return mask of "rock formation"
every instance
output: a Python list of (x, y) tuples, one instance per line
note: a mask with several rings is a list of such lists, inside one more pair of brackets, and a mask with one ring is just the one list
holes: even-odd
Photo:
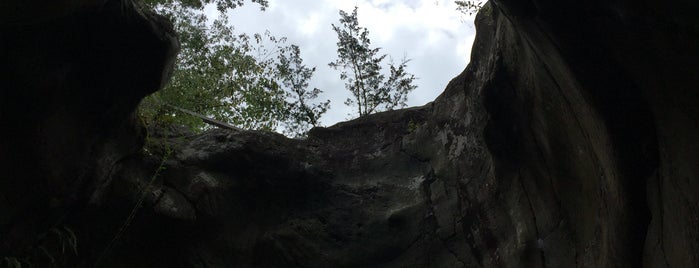
[[(443, 94), (426, 106), (375, 114), (326, 128), (313, 129), (306, 140), (294, 140), (272, 133), (215, 129), (196, 136), (174, 130), (150, 129), (148, 151), (138, 150), (146, 136), (131, 113), (140, 99), (163, 84), (177, 46), (167, 22), (127, 2), (109, 1), (103, 5), (68, 2), (52, 16), (41, 8), (18, 5), (18, 10), (36, 11), (47, 19), (18, 14), (1, 19), (0, 68), (4, 85), (0, 97), (0, 121), (6, 128), (0, 139), (2, 177), (0, 191), (0, 256), (50, 263), (50, 257), (70, 267), (602, 267), (696, 267), (699, 263), (699, 76), (694, 74), (699, 68), (699, 5), (685, 1), (657, 4), (624, 1), (592, 2), (499, 0), (484, 6), (477, 19), (478, 32), (469, 67), (450, 82)], [(58, 226), (74, 233), (78, 253), (64, 258), (39, 254), (38, 245), (51, 246), (51, 235)]]
[(49, 3), (34, 1), (4, 1), (0, 5), (0, 123), (0, 171), (0, 261), (11, 259), (18, 262), (24, 259), (41, 260), (21, 263), (25, 266), (50, 267), (42, 262), (63, 254), (51, 249), (63, 248), (55, 242), (67, 242), (65, 236), (71, 233), (64, 228), (66, 220), (76, 217), (89, 204), (98, 204), (102, 187), (106, 186), (113, 166), (120, 158), (139, 152), (142, 145), (144, 133), (133, 113), (142, 98), (160, 88), (168, 77), (179, 44), (169, 22), (126, 1), (57, 1)]

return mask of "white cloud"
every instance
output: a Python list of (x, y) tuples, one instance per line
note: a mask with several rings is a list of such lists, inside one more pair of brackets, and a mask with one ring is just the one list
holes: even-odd
[(359, 7), (359, 24), (368, 28), (373, 46), (382, 47), (382, 52), (391, 55), (398, 61), (405, 54), (412, 60), (408, 65), (408, 70), (420, 78), (415, 83), (419, 86), (409, 97), (408, 105), (421, 105), (431, 101), (442, 92), (449, 80), (461, 72), (467, 63), (475, 33), (472, 17), (465, 17), (456, 11), (456, 7), (452, 0), (276, 0), (270, 0), (268, 11), (260, 12), (258, 6), (249, 3), (242, 7), (234, 10), (229, 14), (230, 20), (239, 32), (264, 32), (267, 28), (274, 35), (288, 37), (289, 42), (300, 45), (305, 64), (318, 67), (310, 86), (325, 90), (323, 98), (332, 100), (331, 109), (321, 120), (326, 126), (347, 119), (353, 108), (344, 105), (344, 101), (349, 95), (339, 77), (339, 72), (329, 68), (327, 64), (336, 58), (336, 36), (331, 27), (332, 23), (338, 23), (340, 9), (351, 12), (355, 5)]
[(317, 31), (318, 31), (320, 24), (320, 17), (318, 13), (313, 13), (315, 14), (310, 14), (310, 16), (306, 18), (302, 18), (300, 21), (299, 26), (301, 32), (305, 35), (311, 35)]

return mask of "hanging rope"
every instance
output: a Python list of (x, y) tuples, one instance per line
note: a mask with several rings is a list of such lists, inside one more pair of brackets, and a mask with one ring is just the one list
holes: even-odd
[(165, 169), (165, 164), (168, 159), (172, 153), (172, 149), (167, 148), (165, 154), (161, 160), (160, 164), (156, 169), (154, 173), (146, 185), (142, 188), (140, 197), (139, 198), (124, 222), (119, 228), (117, 232), (110, 241), (105, 248), (98, 257), (95, 262), (94, 267), (98, 267), (100, 263), (103, 259), (109, 252), (113, 248), (116, 243), (124, 234), (133, 221), (137, 213), (142, 206), (145, 200), (149, 190), (162, 171)]

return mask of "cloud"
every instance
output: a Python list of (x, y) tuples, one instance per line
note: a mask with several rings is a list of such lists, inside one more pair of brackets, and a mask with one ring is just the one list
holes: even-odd
[(328, 125), (348, 119), (348, 115), (354, 112), (354, 108), (344, 105), (344, 100), (350, 96), (339, 77), (339, 72), (328, 67), (328, 63), (336, 59), (336, 46), (337, 38), (331, 27), (332, 22), (337, 24), (339, 17), (338, 10), (351, 11), (355, 5), (359, 7), (358, 16), (360, 25), (368, 28), (373, 46), (382, 48), (382, 52), (390, 55), (397, 61), (405, 55), (412, 60), (408, 65), (408, 71), (420, 78), (416, 82), (418, 88), (409, 95), (408, 104), (412, 106), (422, 105), (432, 100), (441, 93), (448, 82), (466, 67), (475, 33), (472, 17), (465, 17), (456, 11), (456, 7), (452, 0), (354, 0), (271, 0), (269, 8), (262, 13), (255, 4), (248, 4), (234, 10), (229, 14), (230, 20), (238, 32), (254, 33), (268, 31), (277, 36), (286, 36), (289, 42), (300, 46), (305, 63), (310, 66), (317, 66), (317, 72), (309, 85), (325, 90), (322, 98), (332, 100), (331, 109), (322, 119), (323, 124)]

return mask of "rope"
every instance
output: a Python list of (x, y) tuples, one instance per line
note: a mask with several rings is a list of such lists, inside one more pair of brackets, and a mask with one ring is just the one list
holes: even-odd
[(197, 117), (201, 119), (206, 123), (222, 128), (224, 128), (234, 130), (242, 130), (242, 129), (234, 126), (222, 121), (216, 120), (186, 109), (182, 108), (169, 104), (163, 104), (171, 108), (187, 114), (193, 116)]
[(172, 152), (172, 150), (168, 148), (165, 155), (162, 159), (158, 167), (155, 171), (150, 180), (146, 186), (142, 191), (140, 196), (130, 213), (113, 238), (107, 245), (101, 253), (95, 262), (95, 267), (98, 267), (99, 264), (106, 255), (113, 247), (116, 243), (123, 235), (131, 224), (135, 217), (138, 211), (142, 205), (147, 195), (147, 190), (150, 189), (155, 180), (157, 179), (161, 171), (165, 169), (165, 163), (168, 158)]

